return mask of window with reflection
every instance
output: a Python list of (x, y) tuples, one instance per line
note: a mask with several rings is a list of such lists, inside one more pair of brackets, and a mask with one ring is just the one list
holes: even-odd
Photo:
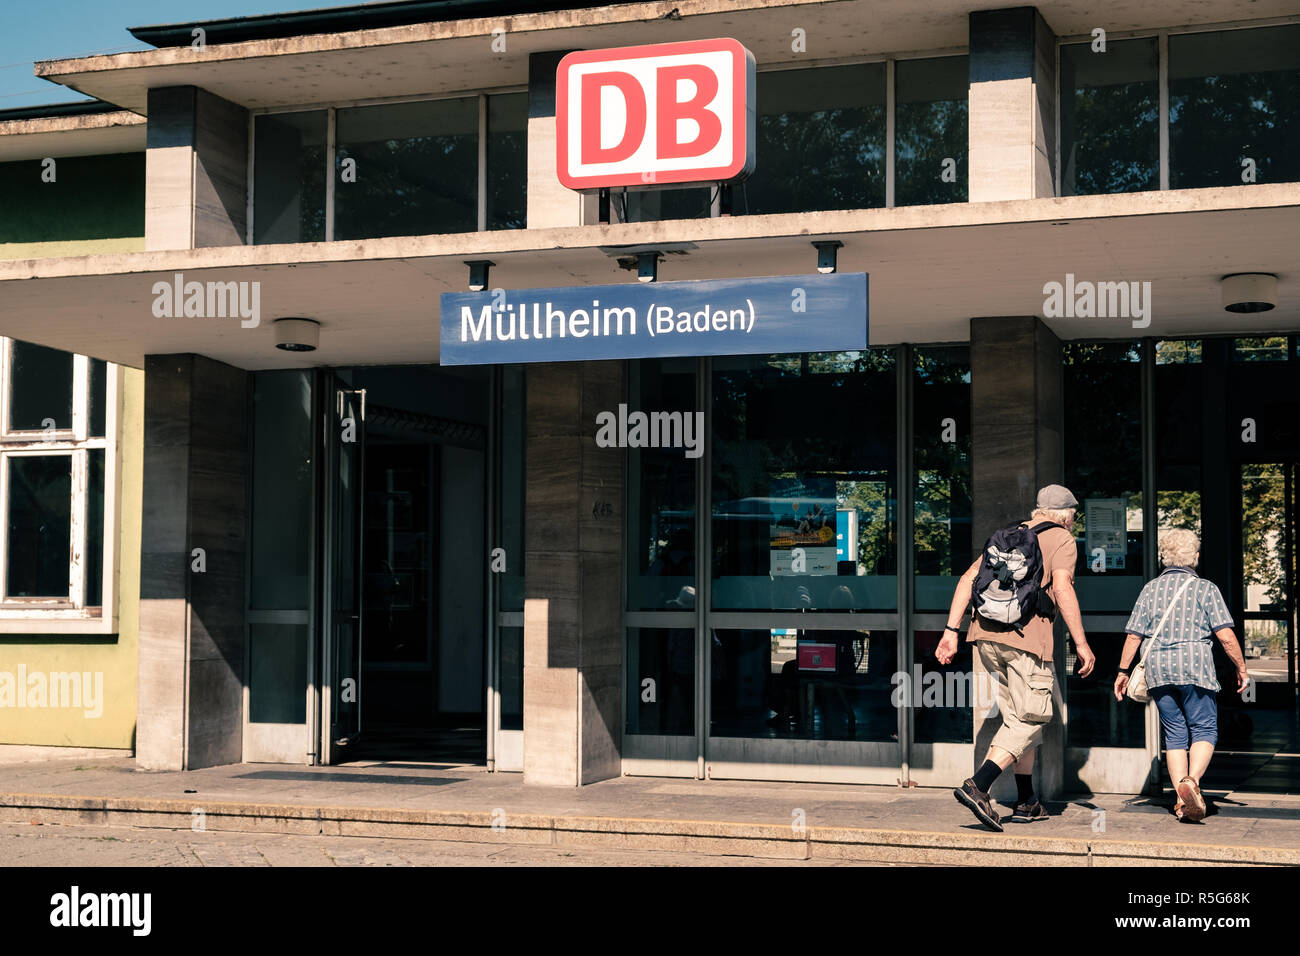
[(312, 242), (325, 240), (325, 191), (327, 132), (327, 114), (325, 110), (257, 115), (254, 121), (254, 242), (258, 244)]
[(527, 163), (527, 125), (528, 119), (527, 92), (491, 95), (487, 97), (487, 139), (486, 143), (487, 229), (526, 229)]
[[(629, 610), (677, 610), (694, 607), (696, 582), (695, 505), (696, 458), (687, 457), (684, 447), (648, 447), (628, 449), (627, 508), (627, 601)], [(629, 364), (629, 411), (668, 413), (669, 417), (658, 421), (681, 422), (683, 442), (687, 423), (700, 449), (705, 438), (697, 429), (702, 417), (696, 415), (696, 359), (688, 358), (636, 360)]]
[(961, 56), (900, 60), (895, 65), (895, 205), (965, 202), (968, 197), (967, 169), (969, 58)]
[(884, 206), (885, 197), (886, 96), (884, 63), (760, 72), (757, 77), (757, 165), (754, 173), (735, 193), (734, 212), (760, 214)]
[(695, 730), (695, 631), (693, 617), (685, 615), (681, 627), (629, 629), (627, 633), (626, 699), (627, 703), (626, 734), (694, 736)]
[[(974, 722), (973, 709), (975, 705), (989, 706), (996, 696), (996, 689), (992, 682), (978, 678), (973, 666), (973, 646), (967, 639), (959, 641), (957, 653), (948, 665), (940, 665), (934, 656), (943, 635), (943, 631), (916, 631), (913, 638), (914, 667), (912, 674), (902, 674), (895, 681), (897, 700), (912, 702), (911, 714), (914, 731), (914, 740), (918, 743), (974, 743)], [(945, 706), (926, 706), (927, 695), (939, 695)], [(898, 681), (906, 678), (910, 686), (906, 690)]]
[(1154, 37), (1108, 41), (1106, 52), (1093, 52), (1091, 42), (1060, 45), (1060, 80), (1061, 186), (1063, 195), (1101, 194), (1158, 189), (1160, 184), (1159, 165), (1159, 103), (1158, 40)]
[(947, 611), (957, 578), (966, 571), (972, 559), (972, 505), (969, 347), (963, 346), (916, 348), (912, 369), (914, 504), (913, 531), (913, 558), (915, 609), (925, 611)]
[(896, 670), (896, 632), (883, 630), (851, 630), (818, 628), (814, 625), (807, 628), (714, 630), (710, 635), (711, 673), (711, 736), (734, 737), (892, 742), (897, 740), (897, 711), (891, 698), (893, 674)]
[(1156, 473), (1158, 531), (1185, 529), (1201, 535), (1202, 512), (1203, 398), (1202, 348), (1200, 340), (1162, 340), (1154, 343), (1155, 357), (1155, 415)]
[(1083, 612), (1130, 613), (1143, 584), (1141, 393), (1140, 341), (1113, 340), (1102, 342), (1069, 342), (1062, 345), (1064, 415), (1065, 483), (1079, 501), (1074, 529), (1079, 555), (1075, 573), (1075, 587)]
[[(1300, 133), (1294, 121), (1300, 98), (1300, 23), (1273, 27), (1178, 35), (1169, 37), (1169, 124), (1170, 186), (1180, 188), (1240, 185), (1244, 182), (1279, 182), (1300, 180)], [(1253, 178), (1242, 178), (1247, 169), (1253, 171)]]
[[(477, 96), (460, 98), (341, 109), (336, 112), (336, 137), (334, 234), (335, 240), (475, 231), (478, 226), (478, 143), (479, 105)], [(343, 176), (344, 168), (354, 166), (355, 182)]]
[(717, 358), (713, 361), (712, 508), (713, 609), (892, 609), (897, 606), (896, 525), (896, 364), (893, 350), (871, 349), (862, 351)]
[(715, 188), (696, 188), (684, 189), (665, 188), (649, 190), (628, 190), (615, 193), (612, 198), (617, 220), (624, 222), (639, 222), (684, 219), (709, 218), (712, 214), (712, 202)]

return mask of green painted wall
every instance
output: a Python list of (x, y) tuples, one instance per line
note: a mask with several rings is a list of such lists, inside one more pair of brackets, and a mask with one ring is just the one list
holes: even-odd
[(42, 181), (42, 160), (0, 163), (0, 258), (9, 259), (143, 250), (145, 207), (145, 153), (55, 158), (54, 182)]

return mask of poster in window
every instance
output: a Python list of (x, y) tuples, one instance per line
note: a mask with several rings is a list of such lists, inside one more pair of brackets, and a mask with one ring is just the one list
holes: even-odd
[(770, 572), (772, 576), (833, 575), (837, 573), (836, 556), (837, 506), (834, 481), (829, 479), (790, 479), (773, 479), (771, 486), (769, 535), (770, 547)]
[(1086, 559), (1091, 567), (1099, 549), (1104, 553), (1106, 570), (1124, 569), (1127, 551), (1127, 500), (1123, 498), (1087, 498), (1085, 502), (1086, 544)]

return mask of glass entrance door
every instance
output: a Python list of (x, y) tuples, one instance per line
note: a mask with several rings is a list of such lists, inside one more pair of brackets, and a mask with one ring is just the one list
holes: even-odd
[(1300, 779), (1300, 709), (1297, 704), (1296, 487), (1300, 462), (1274, 461), (1240, 463), (1241, 490), (1237, 513), (1240, 538), (1241, 625), (1238, 630), (1252, 682), (1243, 694), (1236, 694), (1232, 667), (1218, 650), (1219, 674), (1220, 741), (1206, 782), (1245, 790), (1294, 792)]
[(335, 764), (349, 758), (361, 733), (362, 566), (361, 533), (364, 463), (365, 390), (352, 388), (336, 376), (331, 376), (323, 394), (331, 407), (325, 411), (326, 427), (323, 564), (324, 574), (322, 621), (326, 643), (322, 681), (322, 751), (324, 763)]

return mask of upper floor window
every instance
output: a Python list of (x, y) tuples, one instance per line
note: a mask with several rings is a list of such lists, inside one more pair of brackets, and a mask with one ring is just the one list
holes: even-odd
[(98, 621), (112, 625), (113, 493), (116, 472), (117, 368), (102, 361), (6, 338), (0, 340), (0, 630), (68, 630), (70, 621)]
[(734, 212), (759, 214), (876, 207), (885, 206), (886, 98), (886, 65), (881, 62), (843, 66), (761, 72), (757, 78), (757, 160), (754, 175), (737, 190)]
[[(1300, 150), (1293, 148), (1296, 134), (1289, 120), (1300, 104), (1300, 24), (1110, 40), (1103, 52), (1088, 41), (1060, 45), (1060, 191), (1063, 196), (1172, 188), (1215, 187), (1255, 183), (1300, 181)], [(1167, 44), (1167, 55), (1162, 59), (1159, 50)]]
[(255, 243), (302, 242), (464, 232), (486, 229), (525, 227), (527, 94), (510, 93), (287, 113), (260, 114), (254, 122), (253, 237)]
[(1239, 185), (1245, 182), (1300, 181), (1300, 150), (1295, 123), (1300, 106), (1300, 24), (1287, 26), (1171, 36), (1169, 40), (1169, 117), (1170, 185), (1175, 188)]
[(1060, 48), (1061, 172), (1061, 195), (1085, 195), (1159, 189), (1159, 89), (1158, 44), (1156, 37), (1110, 41), (1105, 53), (1093, 52), (1091, 43), (1066, 44)]

